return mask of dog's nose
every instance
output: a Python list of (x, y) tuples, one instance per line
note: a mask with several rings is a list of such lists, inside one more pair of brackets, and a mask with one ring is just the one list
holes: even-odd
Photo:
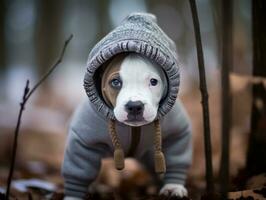
[(137, 115), (142, 113), (144, 109), (144, 104), (140, 101), (130, 101), (125, 105), (126, 111), (130, 114)]

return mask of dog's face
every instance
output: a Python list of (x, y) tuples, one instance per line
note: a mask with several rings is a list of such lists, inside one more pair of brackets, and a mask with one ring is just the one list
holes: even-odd
[(117, 120), (125, 124), (132, 126), (141, 126), (152, 122), (157, 115), (160, 100), (162, 99), (167, 90), (167, 82), (163, 71), (160, 66), (135, 53), (131, 53), (125, 56), (119, 56), (112, 61), (104, 72), (102, 80), (102, 91), (105, 99), (114, 109), (114, 114)]

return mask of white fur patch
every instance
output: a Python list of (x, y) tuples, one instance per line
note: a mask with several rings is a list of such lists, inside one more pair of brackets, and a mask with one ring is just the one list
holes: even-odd
[[(167, 83), (164, 73), (161, 67), (138, 54), (132, 53), (127, 56), (123, 61), (119, 72), (122, 83), (122, 87), (117, 97), (116, 101), (116, 105), (114, 109), (114, 113), (117, 120), (123, 123), (133, 126), (141, 126), (149, 123), (153, 121), (157, 115), (159, 104), (164, 92), (165, 87)], [(130, 101), (140, 101), (144, 104), (143, 119), (142, 121), (130, 122), (126, 122), (128, 113), (125, 111), (125, 105)], [(154, 86), (151, 85), (150, 80), (153, 78), (158, 80), (158, 84)]]
[(82, 200), (82, 198), (74, 197), (67, 196), (63, 198), (65, 199), (63, 200)]
[(188, 195), (188, 193), (186, 189), (183, 185), (179, 184), (165, 184), (161, 190), (160, 191), (160, 195), (171, 196), (181, 197), (181, 198)]

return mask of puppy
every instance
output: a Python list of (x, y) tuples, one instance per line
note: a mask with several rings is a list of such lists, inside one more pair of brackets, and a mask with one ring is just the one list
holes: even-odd
[[(153, 151), (151, 141), (154, 130), (151, 124), (156, 118), (159, 106), (169, 91), (169, 86), (165, 73), (158, 64), (136, 53), (117, 54), (104, 68), (103, 66), (101, 75), (97, 77), (99, 84), (98, 88), (101, 92), (101, 96), (109, 107), (113, 109), (115, 117), (118, 122), (117, 127), (117, 131), (121, 141), (123, 149), (127, 152), (130, 145), (130, 140), (134, 136), (130, 136), (130, 127), (142, 127), (140, 142), (136, 148), (135, 157), (150, 169), (153, 170)], [(91, 103), (87, 101), (79, 107), (74, 116), (71, 124), (67, 148), (65, 154), (64, 164), (62, 169), (65, 180), (65, 191), (66, 195), (65, 200), (73, 200), (82, 199), (87, 190), (88, 185), (97, 177), (99, 171), (101, 158), (109, 156), (113, 149), (112, 144), (108, 136), (107, 121), (99, 115)], [(164, 177), (164, 185), (160, 191), (162, 195), (182, 197), (187, 196), (187, 191), (184, 185), (187, 169), (190, 165), (191, 161), (191, 131), (189, 119), (181, 103), (177, 100), (171, 111), (160, 120), (162, 127), (162, 140), (163, 150), (166, 160), (166, 173)]]

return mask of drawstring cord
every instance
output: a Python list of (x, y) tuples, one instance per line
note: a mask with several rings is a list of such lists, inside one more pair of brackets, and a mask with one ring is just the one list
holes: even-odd
[(118, 137), (117, 132), (116, 134), (115, 122), (114, 120), (110, 120), (108, 126), (109, 124), (109, 132), (111, 139), (112, 142), (114, 147), (114, 160), (116, 169), (121, 170), (124, 168), (124, 152), (121, 145), (120, 139)]
[(155, 168), (155, 172), (158, 173), (165, 173), (166, 169), (165, 159), (164, 155), (162, 151), (162, 139), (161, 128), (159, 120), (158, 119), (154, 121), (155, 128), (154, 143), (155, 155), (154, 153)]
[[(155, 130), (154, 141), (154, 146), (155, 152), (154, 156), (155, 168), (155, 172), (158, 173), (165, 173), (166, 169), (165, 159), (164, 155), (162, 151), (162, 139), (161, 128), (159, 120), (158, 119), (154, 121)], [(124, 151), (123, 151), (121, 143), (116, 131), (115, 124), (115, 120), (110, 120), (108, 124), (109, 132), (113, 146), (114, 146), (114, 160), (116, 169), (121, 170), (124, 168)]]

